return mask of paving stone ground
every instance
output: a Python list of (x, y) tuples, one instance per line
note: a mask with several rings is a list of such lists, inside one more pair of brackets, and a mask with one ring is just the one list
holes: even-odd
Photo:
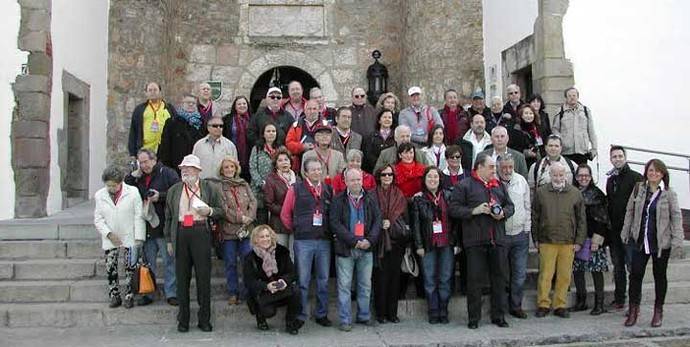
[[(452, 321), (447, 325), (431, 325), (419, 319), (403, 321), (399, 324), (386, 324), (373, 327), (355, 326), (350, 333), (341, 332), (336, 328), (323, 328), (311, 321), (307, 323), (298, 336), (292, 336), (282, 331), (282, 315), (269, 321), (272, 330), (265, 332), (258, 331), (253, 320), (244, 320), (215, 326), (213, 333), (204, 333), (193, 327), (185, 334), (177, 333), (175, 326), (148, 325), (72, 328), (68, 329), (46, 328), (28, 328), (0, 329), (0, 346), (22, 347), (51, 345), (70, 346), (238, 346), (246, 347), (261, 346), (495, 346), (580, 346), (633, 347), (652, 346), (673, 347), (690, 346), (690, 304), (678, 304), (665, 306), (664, 326), (660, 328), (649, 328), (652, 306), (643, 306), (638, 326), (630, 328), (623, 327), (623, 312), (609, 313), (594, 318), (585, 312), (575, 314), (569, 319), (562, 319), (551, 315), (542, 319), (531, 317), (526, 320), (507, 319), (512, 327), (505, 329), (497, 328), (484, 319), (478, 330), (467, 330), (465, 321)], [(333, 311), (330, 318), (335, 319)]]

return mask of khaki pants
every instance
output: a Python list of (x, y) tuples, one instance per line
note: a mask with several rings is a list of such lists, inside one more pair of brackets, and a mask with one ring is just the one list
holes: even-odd
[(550, 308), (551, 304), (550, 294), (552, 281), (555, 271), (556, 277), (556, 282), (554, 291), (553, 304), (553, 309), (566, 308), (567, 302), (567, 291), (571, 281), (574, 253), (573, 244), (547, 244), (539, 243), (539, 257), (540, 261), (538, 283), (538, 308)]

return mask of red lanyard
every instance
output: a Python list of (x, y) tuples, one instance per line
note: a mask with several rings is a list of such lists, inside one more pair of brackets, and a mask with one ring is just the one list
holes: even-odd
[(209, 100), (209, 102), (207, 106), (205, 106), (199, 103), (199, 106), (201, 106), (201, 110), (200, 111), (204, 113), (208, 113), (212, 108), (212, 101)]
[(436, 196), (430, 193), (427, 194), (428, 198), (438, 207), (442, 196), (441, 192), (439, 191)]
[[(185, 192), (187, 196), (188, 200), (188, 210), (190, 210), (193, 197), (196, 197), (200, 199), (199, 195), (196, 193), (200, 190), (199, 189), (195, 190), (190, 190), (187, 184), (184, 185)], [(190, 197), (190, 193), (191, 191), (191, 195)]]
[(239, 199), (237, 193), (237, 187), (230, 187), (230, 191), (232, 194), (236, 205), (236, 209), (238, 217), (238, 218), (242, 216), (243, 215), (242, 212)]
[(322, 157), (317, 149), (315, 149), (316, 154), (319, 160), (323, 163), (325, 167), (324, 168), (326, 172), (327, 175), (325, 176), (329, 176), (328, 172), (329, 166), (329, 161), (331, 156), (331, 152), (329, 148), (328, 151), (328, 155), (325, 159)]
[(118, 190), (112, 198), (114, 205), (117, 205), (121, 197), (122, 191), (123, 190), (121, 186), (120, 190)]
[(355, 210), (359, 210), (361, 207), (364, 201), (363, 196), (360, 195), (357, 199), (353, 199), (351, 195), (348, 192), (348, 198), (351, 204), (354, 206)]
[(321, 187), (318, 191), (311, 183), (307, 178), (306, 186), (307, 185), (309, 191), (312, 195), (316, 201), (315, 207), (317, 212), (319, 211), (321, 194)]
[(278, 177), (288, 188), (290, 187), (290, 183), (289, 180), (284, 177), (283, 176), (281, 173), (277, 172), (276, 173)]
[(267, 144), (264, 144), (264, 149), (266, 153), (268, 153), (271, 158), (273, 158), (273, 156), (276, 150)]

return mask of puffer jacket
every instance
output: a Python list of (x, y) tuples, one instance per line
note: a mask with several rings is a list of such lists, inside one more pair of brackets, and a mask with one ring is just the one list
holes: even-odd
[(94, 198), (95, 202), (94, 223), (96, 230), (101, 234), (102, 250), (117, 248), (106, 236), (112, 232), (120, 239), (123, 247), (133, 247), (137, 240), (144, 241), (146, 238), (146, 233), (145, 222), (142, 216), (142, 201), (137, 188), (122, 182), (122, 190), (119, 198), (117, 204), (113, 202), (106, 188), (102, 188), (95, 193)]
[[(658, 198), (656, 209), (658, 256), (660, 257), (662, 250), (671, 248), (676, 249), (683, 247), (684, 234), (682, 224), (681, 211), (678, 203), (677, 194), (670, 187), (661, 192)], [(621, 238), (624, 244), (628, 243), (630, 239), (637, 241), (640, 235), (644, 205), (648, 189), (647, 184), (642, 183), (638, 183), (637, 195), (634, 190), (628, 201), (626, 212), (625, 219), (621, 233)]]
[(578, 102), (576, 106), (572, 108), (566, 105), (561, 105), (561, 111), (554, 116), (552, 127), (553, 133), (561, 136), (562, 140), (562, 155), (581, 154), (589, 153), (592, 151), (596, 152), (598, 144), (593, 122), (593, 117), (591, 109)]

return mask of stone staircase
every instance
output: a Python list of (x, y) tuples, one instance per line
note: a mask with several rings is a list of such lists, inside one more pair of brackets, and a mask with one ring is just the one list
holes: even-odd
[[(154, 304), (143, 307), (109, 309), (107, 303), (105, 268), (99, 236), (86, 217), (82, 219), (71, 218), (24, 221), (0, 222), (0, 327), (57, 327), (153, 324), (174, 325), (177, 309), (158, 300)], [(214, 259), (212, 274), (212, 306), (214, 320), (219, 323), (253, 319), (245, 306), (227, 306), (222, 261)], [(669, 284), (667, 299), (668, 304), (690, 303), (690, 260), (673, 260), (668, 270)], [(531, 253), (523, 308), (532, 311), (536, 309), (536, 286), (538, 257), (536, 253)], [(426, 319), (426, 302), (420, 299), (407, 299), (400, 302), (400, 319)], [(464, 321), (466, 317), (466, 300), (464, 296), (455, 295), (451, 301), (451, 319)], [(643, 304), (653, 304), (654, 293), (651, 264), (643, 286)], [(612, 299), (613, 282), (610, 272), (605, 275), (607, 302)], [(336, 318), (335, 295), (335, 282), (331, 281), (331, 318)], [(484, 297), (484, 309), (489, 311), (488, 297)], [(685, 252), (690, 255), (690, 241), (686, 241)], [(192, 281), (192, 299), (196, 296), (195, 285)], [(413, 296), (414, 289), (409, 289), (408, 298)], [(591, 286), (591, 277), (587, 275), (587, 281)], [(570, 294), (573, 301), (574, 289)]]

